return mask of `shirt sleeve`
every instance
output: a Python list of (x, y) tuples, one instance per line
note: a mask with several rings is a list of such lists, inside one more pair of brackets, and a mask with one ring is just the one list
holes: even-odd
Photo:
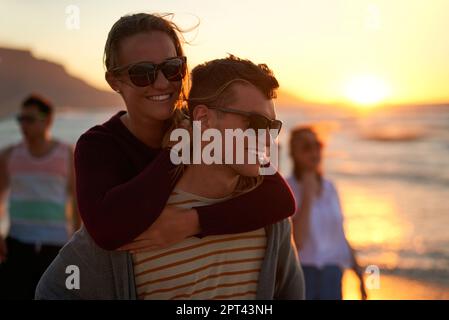
[(87, 136), (81, 137), (77, 144), (75, 152), (76, 185), (79, 210), (85, 226), (90, 235), (99, 246), (107, 250), (113, 250), (131, 241), (145, 230), (155, 221), (162, 211), (174, 186), (174, 182), (169, 171), (174, 167), (170, 160), (168, 151), (163, 151), (141, 172), (130, 179), (123, 176), (125, 161), (119, 158), (122, 156), (108, 138), (98, 134), (94, 136)]
[(202, 232), (201, 236), (210, 235), (239, 233), (252, 231), (280, 221), (294, 214), (296, 208), (296, 204), (292, 193), (284, 178), (278, 172), (273, 175), (265, 176), (261, 185), (249, 192), (221, 203), (197, 208)]

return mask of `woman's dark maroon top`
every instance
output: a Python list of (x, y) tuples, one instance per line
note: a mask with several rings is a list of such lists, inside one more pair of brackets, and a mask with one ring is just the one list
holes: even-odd
[[(150, 148), (134, 136), (119, 119), (126, 111), (121, 111), (106, 122), (90, 129), (79, 138), (75, 151), (75, 161), (77, 198), (81, 216), (88, 232), (99, 246), (108, 250), (113, 250), (131, 241), (148, 228), (159, 216), (166, 204), (168, 198), (176, 183), (170, 172), (175, 166), (171, 162), (168, 150)], [(279, 174), (265, 176), (262, 184), (252, 191), (222, 203), (196, 208), (199, 218), (202, 236), (246, 232), (269, 225), (291, 216), (295, 210), (295, 200), (287, 184)]]

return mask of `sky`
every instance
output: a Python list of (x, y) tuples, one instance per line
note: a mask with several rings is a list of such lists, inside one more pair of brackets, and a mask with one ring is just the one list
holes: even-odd
[[(103, 48), (110, 27), (122, 15), (139, 12), (167, 12), (175, 14), (174, 21), (186, 29), (200, 23), (194, 31), (184, 34), (189, 43), (184, 47), (191, 67), (204, 61), (225, 56), (229, 53), (261, 63), (267, 63), (279, 80), (282, 89), (305, 100), (322, 103), (344, 103), (362, 105), (428, 103), (449, 102), (449, 94), (449, 0), (276, 0), (265, 1), (257, 0), (240, 1), (174, 0), (133, 1), (103, 0), (92, 1), (86, 0), (0, 0), (0, 46), (31, 49), (38, 58), (45, 58), (63, 64), (70, 73), (99, 88), (107, 88), (102, 61)], [(79, 9), (79, 26), (76, 18)]]

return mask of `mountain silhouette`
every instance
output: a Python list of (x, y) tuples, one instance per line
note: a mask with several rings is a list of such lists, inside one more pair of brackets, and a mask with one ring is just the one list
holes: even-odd
[(25, 97), (31, 93), (35, 93), (40, 94), (52, 101), (56, 108), (66, 107), (81, 108), (90, 108), (115, 107), (122, 106), (123, 102), (119, 95), (112, 92), (101, 90), (89, 85), (83, 80), (69, 74), (62, 65), (52, 62), (34, 57), (30, 51), (6, 48), (0, 48), (0, 116), (16, 113), (21, 103)]
[[(47, 60), (35, 58), (29, 50), (24, 50), (0, 47), (0, 117), (13, 114), (17, 112), (21, 103), (28, 94), (35, 93), (40, 94), (52, 101), (56, 108), (68, 107), (75, 108), (82, 108), (87, 110), (95, 108), (116, 108), (123, 107), (124, 103), (119, 95), (111, 91), (101, 90), (90, 85), (83, 80), (69, 74), (62, 65)], [(292, 94), (279, 89), (277, 96), (276, 105), (281, 108), (295, 108), (304, 106), (304, 102)]]

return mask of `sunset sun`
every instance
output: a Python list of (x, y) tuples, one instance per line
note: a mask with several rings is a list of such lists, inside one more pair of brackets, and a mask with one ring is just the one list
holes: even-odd
[(361, 108), (368, 108), (376, 106), (385, 101), (385, 99), (390, 95), (390, 89), (386, 83), (381, 79), (377, 77), (373, 76), (360, 76), (349, 79), (344, 88), (344, 93), (345, 97), (349, 100), (349, 102)]

